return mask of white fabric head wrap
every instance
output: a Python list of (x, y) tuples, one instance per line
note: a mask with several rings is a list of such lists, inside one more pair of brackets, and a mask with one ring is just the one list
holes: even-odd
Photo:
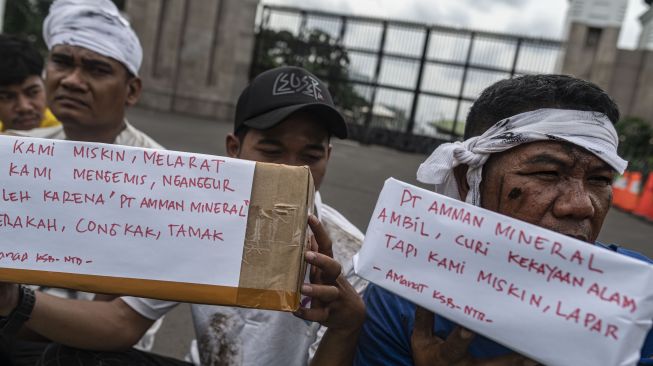
[(104, 56), (112, 58), (122, 63), (132, 74), (137, 75), (142, 61), (142, 49), (138, 38), (130, 26), (129, 22), (120, 14), (116, 6), (109, 0), (56, 0), (51, 6), (43, 25), (43, 36), (49, 51), (56, 45), (62, 44), (83, 47)]
[(476, 205), (480, 205), (480, 185), (482, 177), (482, 168), (490, 154), (501, 152), (522, 144), (537, 141), (565, 141), (586, 149), (622, 174), (628, 163), (617, 155), (618, 136), (610, 120), (603, 113), (584, 111), (546, 108), (523, 113), (501, 120), (480, 136), (473, 137), (461, 142), (447, 143), (440, 145), (418, 169), (417, 178), (420, 182), (435, 184), (436, 192), (461, 200), (453, 172), (457, 165), (468, 164), (467, 179), (470, 189), (464, 201)]

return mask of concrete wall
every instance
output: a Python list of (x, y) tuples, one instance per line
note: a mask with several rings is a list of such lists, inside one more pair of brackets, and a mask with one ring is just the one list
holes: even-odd
[[(614, 27), (596, 28), (572, 22), (565, 47), (561, 72), (594, 82), (609, 93), (618, 103), (622, 116), (630, 116), (642, 118), (653, 124), (653, 51), (643, 50), (623, 50), (617, 48), (619, 29)], [(590, 37), (595, 37), (596, 42), (592, 41)]]
[[(640, 55), (640, 62), (637, 66), (637, 80), (632, 86), (634, 90), (633, 95), (630, 101), (631, 102), (628, 109), (624, 111), (624, 115), (634, 116), (639, 117), (653, 124), (653, 52), (649, 50), (642, 50), (640, 51), (624, 51), (627, 52), (638, 52)], [(630, 71), (626, 70), (632, 65), (617, 65), (615, 69), (615, 80), (619, 78), (624, 74)]]
[(144, 89), (140, 104), (157, 110), (172, 111), (216, 118), (222, 120), (232, 120), (237, 97), (247, 83), (254, 41), (254, 26), (258, 0), (128, 0), (126, 10), (131, 22), (143, 45), (144, 57), (141, 73)]
[(642, 49), (653, 50), (653, 6), (644, 13), (639, 17), (640, 22), (642, 27), (638, 43), (638, 49)]
[(623, 50), (619, 50), (617, 56), (614, 67), (615, 73), (607, 90), (611, 96), (615, 99), (620, 108), (622, 116), (629, 115), (635, 103), (639, 81), (640, 66), (642, 61), (643, 52), (639, 51)]
[(583, 79), (590, 80), (605, 89), (609, 87), (612, 77), (612, 72), (613, 66), (617, 57), (617, 44), (619, 33), (619, 28), (612, 27), (600, 28), (593, 28), (582, 24), (572, 23), (570, 27), (563, 58), (562, 73), (573, 75)]

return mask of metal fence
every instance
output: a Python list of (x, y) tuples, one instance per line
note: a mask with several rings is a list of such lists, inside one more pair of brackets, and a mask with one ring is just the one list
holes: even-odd
[[(365, 17), (346, 15), (278, 6), (263, 6), (258, 17), (256, 42), (251, 72), (252, 77), (275, 64), (269, 60), (284, 64), (293, 64), (307, 67), (328, 83), (336, 101), (344, 100), (343, 93), (355, 94), (356, 103), (339, 103), (348, 121), (351, 139), (390, 146), (406, 151), (429, 152), (441, 142), (459, 139), (464, 130), (464, 120), (472, 103), (484, 88), (499, 80), (523, 74), (553, 72), (561, 50), (561, 41), (535, 38)], [(281, 57), (278, 50), (271, 51), (269, 45), (280, 40), (280, 47), (289, 47), (288, 42), (299, 39), (302, 49), (289, 50), (305, 57)], [(344, 53), (345, 57), (331, 62), (331, 66), (320, 68), (320, 57), (328, 57), (339, 52)], [(333, 63), (347, 70), (344, 74), (333, 72)], [(321, 46), (329, 49), (319, 55)]]

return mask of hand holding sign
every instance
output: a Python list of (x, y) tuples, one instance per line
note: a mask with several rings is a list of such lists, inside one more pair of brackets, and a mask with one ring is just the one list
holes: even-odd
[[(361, 250), (354, 259), (356, 273), (374, 283), (473, 331), (547, 365), (630, 365), (639, 357), (641, 345), (652, 324), (653, 310), (653, 266), (603, 248), (456, 200), (389, 178), (378, 201)], [(453, 364), (467, 365), (474, 361), (456, 348), (465, 345), (459, 330), (449, 340), (434, 339), (427, 329), (414, 335), (413, 348), (426, 353), (425, 361), (429, 360), (428, 351), (442, 358), (441, 350), (453, 351)]]
[(347, 365), (352, 364), (358, 337), (365, 315), (365, 309), (363, 301), (352, 286), (343, 275), (341, 265), (333, 259), (332, 244), (331, 240), (319, 221), (315, 216), (310, 216), (309, 224), (314, 234), (312, 238), (312, 251), (305, 253), (306, 260), (311, 266), (310, 285), (303, 285), (302, 294), (311, 297), (311, 309), (301, 308), (294, 315), (306, 320), (316, 321), (324, 326), (328, 327), (311, 362), (311, 366)]
[[(307, 207), (313, 203), (312, 193), (314, 185), (308, 167), (291, 167), (201, 154), (72, 141), (57, 141), (0, 135), (0, 155), (4, 157), (0, 174), (0, 280), (105, 293), (201, 303), (257, 307), (288, 311), (297, 309), (305, 236)], [(5, 307), (0, 287), (0, 312)], [(217, 262), (220, 270), (214, 271)]]
[(295, 314), (302, 319), (319, 322), (330, 329), (352, 331), (359, 329), (363, 322), (365, 315), (364, 305), (360, 297), (342, 274), (341, 264), (334, 260), (331, 245), (331, 240), (319, 221), (315, 216), (310, 216), (309, 224), (314, 234), (312, 241), (313, 250), (318, 250), (318, 252), (310, 251), (305, 254), (307, 263), (311, 264), (311, 285), (305, 284), (302, 289), (303, 294), (311, 297), (311, 309), (300, 308)]
[(412, 358), (415, 366), (446, 366), (450, 365), (465, 366), (533, 366), (538, 364), (518, 354), (503, 356), (482, 360), (474, 359), (469, 352), (468, 349), (471, 343), (475, 339), (475, 334), (459, 326), (454, 329), (448, 337), (444, 340), (433, 334), (434, 314), (420, 306), (416, 306), (415, 315), (415, 321), (411, 339)]

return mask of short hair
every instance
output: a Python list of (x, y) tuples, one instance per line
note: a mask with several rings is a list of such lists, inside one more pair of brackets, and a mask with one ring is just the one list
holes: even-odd
[(521, 113), (542, 108), (549, 108), (570, 109), (601, 112), (607, 116), (614, 125), (619, 121), (619, 110), (617, 105), (607, 93), (593, 83), (565, 75), (541, 74), (539, 75), (526, 75), (499, 81), (485, 89), (471, 107), (467, 117), (464, 135), (465, 139), (483, 134), (487, 130), (497, 122), (508, 117)]
[(246, 136), (250, 129), (248, 126), (242, 125), (234, 132), (234, 134), (241, 144), (244, 140), (245, 136)]
[(44, 64), (43, 58), (37, 50), (33, 47), (31, 43), (23, 39), (10, 35), (0, 34), (0, 71), (0, 85), (4, 86), (23, 83), (29, 76), (41, 76)]

